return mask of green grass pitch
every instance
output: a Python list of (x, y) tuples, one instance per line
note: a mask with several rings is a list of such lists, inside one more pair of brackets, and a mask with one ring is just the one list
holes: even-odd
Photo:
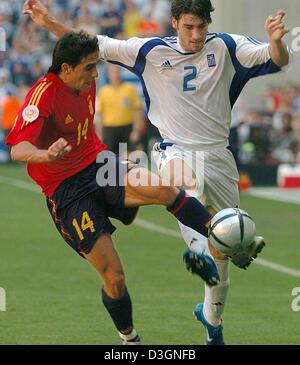
[[(1, 244), (0, 267), (0, 287), (6, 290), (6, 311), (0, 311), (0, 344), (119, 344), (120, 342), (112, 323), (102, 304), (100, 295), (101, 281), (94, 269), (67, 246), (56, 230), (47, 209), (43, 195), (7, 183), (3, 176), (30, 182), (23, 166), (0, 166), (0, 240)], [(187, 272), (182, 262), (182, 253), (186, 246), (180, 239), (149, 231), (138, 225), (127, 227), (115, 222), (118, 228), (114, 241), (125, 268), (127, 283), (133, 302), (135, 326), (145, 344), (172, 344), (195, 345), (204, 343), (205, 335), (203, 328), (192, 316), (193, 307), (203, 299), (203, 285), (200, 279)], [(224, 337), (227, 344), (300, 344), (300, 312), (294, 312), (291, 307), (293, 298), (291, 294), (294, 287), (300, 287), (300, 278), (253, 263), (248, 271), (242, 271), (230, 265), (231, 286), (224, 315)], [(242, 207), (255, 218), (258, 232), (265, 236), (268, 244), (262, 256), (266, 260), (300, 270), (299, 248), (300, 244), (300, 205), (265, 200), (242, 195)], [(161, 207), (147, 207), (140, 210), (139, 218), (178, 232), (177, 222)]]

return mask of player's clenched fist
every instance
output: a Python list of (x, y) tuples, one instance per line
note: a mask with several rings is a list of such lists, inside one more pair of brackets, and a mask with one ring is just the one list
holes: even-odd
[(72, 149), (71, 145), (69, 145), (67, 141), (63, 138), (59, 138), (58, 140), (51, 145), (48, 149), (48, 155), (49, 161), (53, 161), (61, 157), (65, 154), (70, 152)]

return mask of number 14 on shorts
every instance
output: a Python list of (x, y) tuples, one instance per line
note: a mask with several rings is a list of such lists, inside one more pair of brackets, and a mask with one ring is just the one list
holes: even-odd
[(84, 231), (88, 229), (93, 233), (95, 232), (94, 224), (89, 215), (87, 211), (84, 211), (82, 215), (81, 222), (80, 226), (76, 218), (73, 219), (72, 223), (77, 233), (80, 240), (82, 241), (84, 238)]

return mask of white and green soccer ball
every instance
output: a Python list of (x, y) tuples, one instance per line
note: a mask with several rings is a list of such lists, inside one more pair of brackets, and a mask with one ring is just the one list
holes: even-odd
[(210, 224), (209, 231), (209, 240), (216, 250), (226, 255), (231, 256), (244, 252), (253, 242), (255, 237), (256, 231), (255, 223), (246, 211), (236, 208), (227, 208), (218, 212), (213, 218)]

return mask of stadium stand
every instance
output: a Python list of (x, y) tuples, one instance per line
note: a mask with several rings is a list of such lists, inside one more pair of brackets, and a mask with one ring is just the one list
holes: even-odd
[[(261, 99), (261, 105), (256, 109), (247, 110), (243, 99), (239, 100), (233, 115), (233, 137), (234, 151), (240, 168), (255, 177), (263, 175), (256, 174), (259, 168), (264, 171), (268, 170), (269, 179), (253, 182), (262, 183), (275, 183), (277, 168), (281, 163), (289, 163), (296, 164), (300, 163), (300, 79), (293, 84), (279, 85), (270, 85)], [(0, 28), (5, 29), (6, 39), (6, 52), (0, 52), (0, 146), (1, 154), (0, 163), (9, 161), (3, 141), (16, 109), (16, 98), (22, 103), (25, 95), (29, 88), (47, 69), (51, 62), (51, 50), (56, 39), (45, 31), (40, 29), (31, 21), (29, 17), (22, 14), (23, 0), (0, 0)], [(173, 35), (168, 14), (169, 0), (163, 0), (61, 0), (44, 0), (44, 2), (58, 18), (78, 29), (83, 29), (96, 34), (106, 34), (123, 39), (134, 36), (164, 36)], [(122, 70), (122, 77), (124, 81), (133, 83), (142, 97), (142, 87), (137, 77), (126, 70)], [(154, 127), (147, 126), (143, 138), (144, 149), (149, 151), (148, 140), (157, 138), (158, 134)], [(101, 76), (97, 83), (98, 88), (107, 83), (106, 67), (104, 63), (100, 67)], [(7, 118), (8, 108), (10, 112), (9, 121)]]

